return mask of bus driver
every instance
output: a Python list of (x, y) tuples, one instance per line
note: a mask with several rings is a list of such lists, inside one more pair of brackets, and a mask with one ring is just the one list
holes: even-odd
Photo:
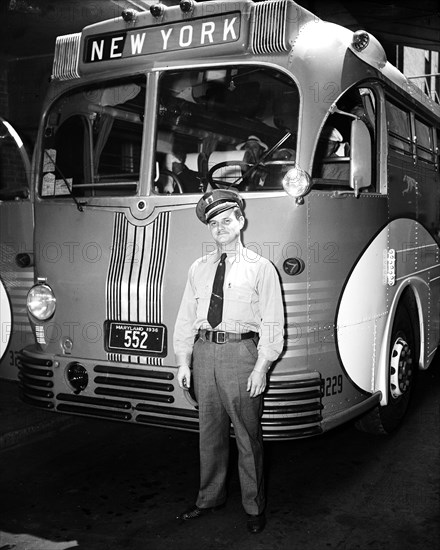
[(243, 202), (239, 194), (232, 190), (216, 190), (205, 194), (198, 202), (196, 212), (199, 219), (207, 225), (216, 244), (215, 251), (195, 261), (190, 267), (186, 286), (175, 325), (174, 347), (179, 367), (177, 377), (180, 388), (189, 389), (193, 373), (195, 393), (199, 406), (200, 446), (200, 486), (196, 504), (178, 517), (184, 521), (198, 518), (224, 505), (226, 498), (226, 479), (229, 451), (229, 434), (231, 421), (234, 428), (238, 449), (238, 461), (243, 507), (247, 514), (247, 529), (252, 533), (260, 533), (265, 525), (265, 497), (263, 471), (263, 449), (261, 419), (267, 371), (283, 350), (284, 315), (280, 284), (277, 272), (270, 261), (243, 247), (239, 238), (245, 222), (242, 211)]

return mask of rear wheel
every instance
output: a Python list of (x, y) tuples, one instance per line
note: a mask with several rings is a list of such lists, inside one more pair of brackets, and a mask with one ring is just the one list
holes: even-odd
[(385, 407), (380, 405), (359, 419), (356, 423), (356, 428), (370, 433), (381, 434), (388, 434), (395, 430), (401, 423), (407, 411), (414, 385), (416, 376), (419, 350), (418, 341), (417, 315), (414, 300), (407, 297), (400, 302), (396, 312), (391, 338), (390, 353), (388, 361), (387, 387), (388, 397), (388, 403)]

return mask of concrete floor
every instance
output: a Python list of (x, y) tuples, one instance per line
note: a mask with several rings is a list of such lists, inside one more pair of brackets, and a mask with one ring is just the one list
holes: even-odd
[(0, 453), (0, 550), (63, 550), (71, 547), (86, 550), (343, 550), (436, 550), (440, 544), (439, 515), (440, 369), (433, 367), (421, 376), (412, 408), (403, 427), (391, 437), (375, 437), (356, 431), (352, 425), (345, 426), (318, 438), (266, 444), (268, 483), (268, 525), (261, 535), (249, 535), (246, 530), (236, 469), (236, 453), (232, 452), (228, 504), (224, 510), (190, 524), (182, 524), (174, 518), (195, 499), (198, 482), (197, 434), (80, 418), (63, 429)]

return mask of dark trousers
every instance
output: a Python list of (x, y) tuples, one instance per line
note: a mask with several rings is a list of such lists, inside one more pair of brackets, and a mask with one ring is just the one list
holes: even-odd
[(265, 508), (265, 499), (263, 465), (263, 449), (261, 423), (263, 400), (262, 396), (251, 398), (246, 390), (247, 380), (256, 362), (257, 352), (254, 341), (250, 339), (232, 343), (216, 344), (205, 340), (201, 337), (195, 343), (193, 354), (193, 374), (195, 394), (199, 405), (200, 437), (200, 487), (196, 503), (200, 508), (216, 506), (224, 503), (226, 499), (226, 489), (225, 485), (229, 456), (230, 422), (233, 424), (238, 448), (238, 463), (243, 507), (248, 514), (260, 514)]

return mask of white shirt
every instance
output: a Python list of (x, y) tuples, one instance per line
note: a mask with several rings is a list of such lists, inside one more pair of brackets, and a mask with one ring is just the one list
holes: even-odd
[[(225, 274), (222, 323), (215, 329), (227, 332), (240, 333), (252, 331), (259, 333), (258, 353), (259, 357), (270, 361), (276, 360), (282, 351), (284, 339), (284, 312), (279, 277), (272, 263), (239, 243), (235, 254), (228, 254)], [(213, 282), (221, 253), (215, 251), (196, 260), (190, 267), (187, 282), (176, 321), (174, 333), (174, 349), (178, 365), (190, 364), (195, 336), (199, 329), (212, 330), (207, 318)]]

